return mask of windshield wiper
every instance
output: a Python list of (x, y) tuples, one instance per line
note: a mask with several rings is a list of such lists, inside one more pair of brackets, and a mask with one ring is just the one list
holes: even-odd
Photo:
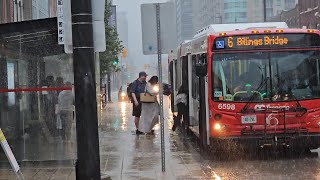
[[(253, 93), (250, 97), (248, 101), (245, 106), (241, 109), (241, 113), (246, 113), (249, 105), (254, 98), (255, 97), (255, 93)], [(267, 77), (261, 82), (261, 83), (257, 89), (255, 90), (256, 92), (260, 90), (263, 85), (271, 78)]]
[(301, 106), (300, 102), (298, 102), (300, 101), (296, 98), (297, 97), (292, 94), (293, 99), (296, 101), (298, 107), (295, 108), (295, 111), (298, 112), (303, 112), (303, 114), (302, 115), (306, 113), (307, 111), (307, 109)]

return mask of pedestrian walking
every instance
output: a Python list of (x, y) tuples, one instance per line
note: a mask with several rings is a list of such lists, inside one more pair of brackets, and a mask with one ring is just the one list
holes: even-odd
[(131, 85), (130, 91), (133, 103), (133, 109), (132, 116), (136, 117), (135, 118), (136, 134), (138, 135), (143, 133), (139, 131), (139, 122), (141, 114), (141, 109), (140, 94), (144, 92), (146, 87), (146, 81), (147, 73), (145, 72), (140, 72), (139, 75), (138, 79), (134, 81)]
[[(56, 85), (54, 85), (58, 88), (62, 88), (61, 87), (65, 86), (64, 81), (62, 77), (57, 77), (56, 80)], [(59, 95), (61, 91), (62, 90), (58, 90), (57, 93)]]
[(186, 126), (188, 126), (188, 101), (187, 103), (188, 98), (187, 93), (187, 89), (185, 85), (182, 85), (179, 89), (176, 98), (176, 104), (178, 108), (178, 112), (177, 116), (174, 116), (174, 124), (172, 128), (172, 131), (175, 131), (177, 127), (181, 125), (181, 121), (183, 118), (184, 123), (182, 123)]
[(141, 100), (142, 106), (141, 118), (139, 122), (139, 131), (145, 133), (150, 134), (150, 135), (154, 134), (154, 130), (153, 129), (155, 125), (159, 123), (159, 105), (157, 100), (157, 96), (159, 92), (158, 77), (156, 76), (152, 76), (154, 77), (151, 77), (146, 86), (144, 94), (150, 97), (145, 102), (142, 98)]
[[(47, 96), (46, 94), (45, 109), (46, 119), (45, 121), (50, 132), (52, 136), (55, 136), (56, 134), (55, 121), (56, 121), (55, 110), (55, 106), (57, 103), (58, 99), (58, 95), (56, 91), (48, 91)], [(54, 76), (47, 76), (46, 79), (46, 86), (49, 88), (54, 88), (56, 84), (55, 79), (54, 81)]]
[[(60, 92), (58, 98), (58, 104), (56, 109), (57, 117), (56, 126), (60, 133), (58, 133), (62, 136), (63, 140), (70, 140), (71, 132), (72, 121), (74, 120), (74, 113), (73, 115), (74, 107), (74, 96), (73, 91), (69, 90), (64, 90)], [(68, 82), (64, 85), (67, 87), (72, 87), (72, 83)]]

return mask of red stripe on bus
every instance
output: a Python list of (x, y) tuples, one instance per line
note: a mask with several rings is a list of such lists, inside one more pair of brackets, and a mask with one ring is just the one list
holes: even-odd
[(59, 88), (53, 87), (51, 88), (26, 88), (10, 89), (0, 89), (0, 93), (13, 92), (32, 92), (47, 91), (57, 91), (70, 90), (71, 92), (72, 88), (63, 87)]

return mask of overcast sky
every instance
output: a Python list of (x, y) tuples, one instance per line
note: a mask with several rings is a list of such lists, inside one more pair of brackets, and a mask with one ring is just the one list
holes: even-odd
[(156, 67), (157, 59), (155, 56), (144, 56), (142, 52), (142, 45), (141, 24), (141, 14), (140, 5), (144, 3), (160, 2), (164, 2), (168, 0), (132, 0), (113, 0), (113, 4), (117, 5), (117, 11), (120, 12), (126, 12), (128, 19), (128, 28), (129, 36), (128, 34), (129, 48), (128, 46), (130, 59), (136, 63), (133, 64), (138, 65), (140, 65), (146, 63), (154, 64)]

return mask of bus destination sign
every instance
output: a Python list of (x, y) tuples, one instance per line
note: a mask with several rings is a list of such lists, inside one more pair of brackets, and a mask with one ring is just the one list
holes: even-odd
[(221, 37), (216, 38), (213, 50), (230, 50), (234, 49), (238, 50), (253, 49), (259, 49), (282, 48), (295, 48), (304, 47), (302, 48), (309, 47), (320, 47), (320, 37), (316, 34), (269, 34), (265, 35), (245, 35)]

